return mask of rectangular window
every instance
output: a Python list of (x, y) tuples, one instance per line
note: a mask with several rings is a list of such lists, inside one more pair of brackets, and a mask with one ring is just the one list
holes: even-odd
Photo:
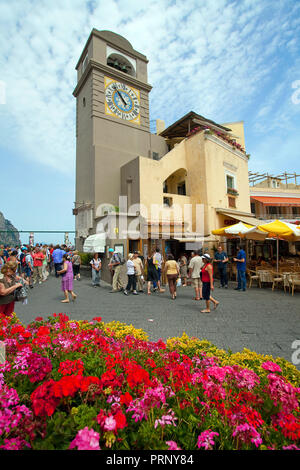
[(236, 199), (234, 197), (230, 197), (229, 195), (228, 200), (228, 206), (231, 208), (236, 208)]
[(256, 212), (256, 206), (254, 202), (251, 202), (251, 213), (255, 214)]
[(234, 189), (234, 177), (227, 174), (226, 177), (227, 190), (230, 189)]

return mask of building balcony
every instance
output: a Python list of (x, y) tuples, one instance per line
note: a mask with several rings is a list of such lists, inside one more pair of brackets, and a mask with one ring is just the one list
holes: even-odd
[(234, 196), (238, 196), (239, 194), (237, 190), (233, 188), (227, 188), (227, 195)]
[(171, 210), (174, 205), (181, 206), (183, 210), (185, 204), (191, 204), (191, 200), (190, 196), (174, 194), (172, 193), (163, 193), (163, 204), (166, 209), (170, 208)]
[(253, 213), (253, 217), (255, 217), (260, 220), (276, 220), (295, 221), (300, 221), (300, 213), (299, 215), (289, 214), (267, 214), (265, 213), (257, 215), (258, 214)]

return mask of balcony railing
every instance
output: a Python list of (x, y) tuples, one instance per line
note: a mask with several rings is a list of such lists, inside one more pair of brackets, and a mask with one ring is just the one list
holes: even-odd
[(300, 214), (298, 215), (291, 214), (293, 215), (285, 214), (263, 214), (257, 215), (254, 213), (253, 212), (253, 217), (256, 217), (257, 219), (264, 220), (269, 220), (267, 219), (273, 220), (277, 220), (275, 219), (282, 220), (299, 220), (300, 222)]

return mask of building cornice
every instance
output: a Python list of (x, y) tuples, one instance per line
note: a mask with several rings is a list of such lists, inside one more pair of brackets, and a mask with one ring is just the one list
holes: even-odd
[(100, 63), (92, 59), (90, 59), (87, 67), (83, 74), (79, 80), (73, 92), (73, 96), (77, 97), (80, 90), (86, 81), (88, 77), (90, 72), (94, 69), (99, 71), (109, 76), (114, 79), (119, 80), (123, 82), (143, 90), (149, 93), (153, 87), (147, 83), (141, 81), (127, 74), (109, 66)]
[(204, 132), (204, 138), (219, 145), (225, 149), (229, 151), (235, 155), (241, 158), (245, 161), (248, 162), (248, 157), (242, 152), (233, 148), (231, 145), (219, 138), (215, 136)]

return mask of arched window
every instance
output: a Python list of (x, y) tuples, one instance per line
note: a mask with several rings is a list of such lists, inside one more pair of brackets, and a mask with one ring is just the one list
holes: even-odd
[(175, 172), (168, 176), (168, 177), (163, 183), (163, 193), (174, 194), (182, 195), (186, 196), (187, 194), (187, 189), (186, 182), (187, 184), (186, 176), (187, 178), (187, 173), (186, 169), (182, 168), (175, 171)]
[(122, 71), (122, 72), (134, 77), (136, 76), (136, 73), (134, 65), (127, 58), (120, 54), (116, 53), (113, 53), (108, 56), (107, 61), (107, 65), (116, 69)]

